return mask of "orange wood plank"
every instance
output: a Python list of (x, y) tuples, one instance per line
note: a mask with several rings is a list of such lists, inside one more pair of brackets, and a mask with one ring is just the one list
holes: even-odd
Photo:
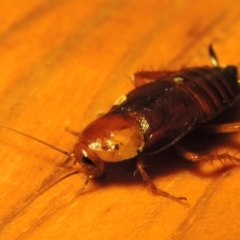
[[(76, 139), (64, 130), (66, 126), (79, 131), (99, 114), (108, 110), (115, 99), (133, 88), (129, 80), (125, 77), (140, 69), (177, 69), (183, 66), (199, 66), (209, 64), (207, 46), (212, 42), (222, 64), (239, 64), (239, 53), (240, 1), (234, 0), (207, 1), (202, 0), (196, 1), (150, 0), (144, 3), (136, 0), (120, 1), (97, 0), (93, 1), (62, 0), (29, 2), (24, 0), (19, 3), (10, 1), (0, 2), (0, 70), (1, 74), (0, 89), (0, 123), (30, 134), (69, 151)], [(0, 157), (1, 161), (0, 176), (0, 235), (2, 239), (155, 239), (235, 239), (240, 233), (238, 221), (239, 217), (240, 199), (238, 195), (240, 168), (235, 167), (225, 171), (220, 163), (214, 163), (214, 168), (206, 163), (195, 166), (184, 161), (170, 150), (153, 157), (149, 162), (149, 173), (158, 186), (174, 195), (188, 197), (188, 204), (182, 204), (150, 194), (139, 176), (133, 177), (135, 169), (134, 161), (108, 165), (106, 178), (95, 182), (90, 182), (84, 191), (80, 191), (84, 183), (84, 177), (80, 174), (67, 178), (44, 193), (16, 214), (31, 193), (37, 190), (43, 181), (63, 162), (64, 156), (36, 142), (4, 129), (0, 128)], [(219, 152), (228, 151), (237, 156), (240, 143), (238, 134), (227, 136), (222, 135), (190, 139), (197, 147)], [(240, 119), (238, 106), (226, 117)]]

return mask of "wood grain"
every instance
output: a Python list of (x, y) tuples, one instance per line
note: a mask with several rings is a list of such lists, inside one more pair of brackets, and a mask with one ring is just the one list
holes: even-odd
[[(209, 64), (207, 46), (212, 42), (222, 64), (239, 64), (240, 40), (240, 4), (239, 0), (197, 1), (150, 0), (144, 3), (136, 0), (117, 0), (113, 1), (101, 0), (55, 0), (15, 1), (0, 1), (0, 70), (1, 74), (0, 89), (0, 123), (32, 135), (69, 151), (76, 139), (64, 130), (66, 126), (78, 132), (99, 114), (108, 110), (115, 99), (133, 88), (127, 77), (136, 71), (142, 69), (177, 69), (183, 66), (199, 66)], [(107, 169), (106, 178), (88, 184), (84, 191), (79, 190), (84, 186), (84, 177), (79, 174), (72, 176), (57, 184), (23, 208), (25, 202), (29, 195), (37, 191), (42, 182), (63, 162), (64, 156), (38, 143), (0, 127), (0, 190), (0, 239), (9, 239), (148, 239), (235, 239), (240, 233), (239, 224), (240, 214), (239, 179), (240, 171), (237, 166), (226, 171), (220, 163), (214, 163), (214, 168), (209, 164), (193, 165), (184, 161), (171, 150), (154, 157), (149, 162), (149, 174), (159, 187), (178, 196), (188, 197), (188, 204), (180, 204), (165, 198), (153, 196), (148, 192), (140, 176), (132, 177), (135, 170), (134, 161), (110, 164)], [(238, 133), (227, 137), (220, 135), (210, 144), (213, 152), (228, 151), (237, 155), (240, 144)], [(205, 138), (194, 137), (191, 141), (196, 143), (200, 148), (205, 146)], [(218, 142), (219, 138), (227, 141)]]

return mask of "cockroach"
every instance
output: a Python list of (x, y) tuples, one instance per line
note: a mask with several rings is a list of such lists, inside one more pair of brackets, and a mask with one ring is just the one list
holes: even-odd
[[(238, 67), (229, 65), (225, 67), (220, 67), (215, 52), (210, 44), (209, 53), (212, 67), (205, 66), (201, 67), (185, 68), (175, 71), (145, 71), (137, 72), (132, 79), (136, 88), (126, 95), (122, 95), (114, 104), (108, 113), (98, 118), (87, 126), (81, 133), (72, 132), (78, 136), (78, 141), (73, 147), (72, 152), (67, 152), (33, 137), (10, 128), (9, 129), (31, 138), (59, 151), (68, 156), (63, 168), (75, 173), (80, 172), (86, 175), (87, 181), (92, 178), (100, 177), (104, 171), (105, 162), (117, 162), (135, 158), (137, 169), (142, 176), (149, 189), (155, 194), (167, 197), (177, 201), (186, 200), (186, 197), (176, 197), (156, 187), (147, 174), (144, 168), (145, 162), (149, 156), (160, 152), (174, 145), (185, 158), (192, 161), (209, 160), (213, 160), (212, 156), (201, 157), (196, 154), (189, 155), (187, 151), (179, 145), (177, 143), (181, 138), (190, 132), (204, 125), (210, 120), (217, 116), (234, 103), (240, 93), (240, 82), (238, 74)], [(210, 126), (209, 130), (215, 132), (228, 132), (237, 131), (240, 126), (240, 122), (216, 126)], [(229, 154), (215, 156), (215, 158), (230, 158), (238, 161), (240, 160)], [(73, 164), (69, 164), (70, 159), (74, 159)]]

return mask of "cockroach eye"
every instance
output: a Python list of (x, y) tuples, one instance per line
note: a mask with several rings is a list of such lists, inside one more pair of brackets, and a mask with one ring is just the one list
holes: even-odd
[(97, 168), (97, 165), (89, 158), (85, 156), (83, 156), (82, 159), (82, 163), (84, 164), (92, 167)]

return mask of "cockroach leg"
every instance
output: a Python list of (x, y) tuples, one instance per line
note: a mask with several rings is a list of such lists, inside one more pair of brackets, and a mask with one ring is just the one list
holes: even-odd
[(69, 176), (76, 174), (80, 172), (80, 169), (75, 162), (74, 158), (70, 156), (63, 162), (63, 164), (58, 167), (57, 170), (44, 181), (41, 186), (37, 191), (39, 195), (41, 194), (51, 187), (57, 183), (61, 181)]
[(90, 179), (91, 178), (87, 175), (85, 175), (86, 177), (86, 179), (84, 183), (82, 189), (81, 187), (80, 192), (82, 192), (84, 190), (88, 183)]
[(201, 131), (202, 130), (208, 133), (227, 133), (236, 132), (240, 131), (240, 122), (235, 122), (233, 123), (220, 124), (206, 125), (201, 127)]
[(79, 137), (79, 135), (80, 133), (73, 130), (67, 127), (65, 127), (65, 130), (71, 134), (77, 137)]
[(159, 78), (159, 80), (163, 77), (172, 72), (169, 71), (141, 71), (136, 73), (131, 77), (132, 83), (137, 87), (144, 85), (148, 83), (157, 81)]
[[(174, 147), (177, 151), (180, 156), (189, 161), (193, 162), (197, 162), (199, 161), (201, 157), (199, 156), (201, 155), (194, 152), (189, 151), (181, 145), (178, 143), (177, 142), (174, 146)], [(212, 161), (211, 162), (212, 164)]]
[(146, 183), (148, 187), (148, 188), (153, 194), (158, 195), (169, 198), (176, 201), (183, 201), (181, 200), (187, 201), (187, 198), (183, 197), (178, 197), (174, 196), (169, 193), (158, 188), (156, 186), (150, 179), (144, 168), (145, 168), (145, 156), (142, 154), (141, 153), (137, 159), (137, 164), (136, 162), (137, 168), (137, 169), (140, 173), (142, 175), (143, 179)]
[(205, 161), (213, 165), (213, 161), (220, 161), (224, 166), (226, 161), (231, 161), (232, 163), (236, 162), (240, 162), (240, 158), (238, 158), (226, 152), (224, 153), (219, 154), (217, 153), (206, 155), (201, 155), (194, 152), (189, 151), (179, 144), (175, 144), (174, 146), (177, 151), (178, 151), (179, 155), (183, 157), (185, 159), (190, 161), (195, 162)]
[(79, 166), (78, 168), (78, 164), (76, 160), (77, 159), (75, 159), (73, 154), (71, 154), (58, 168), (59, 170), (63, 171), (67, 172), (65, 171), (70, 171), (74, 170), (80, 172), (81, 172), (81, 170)]

